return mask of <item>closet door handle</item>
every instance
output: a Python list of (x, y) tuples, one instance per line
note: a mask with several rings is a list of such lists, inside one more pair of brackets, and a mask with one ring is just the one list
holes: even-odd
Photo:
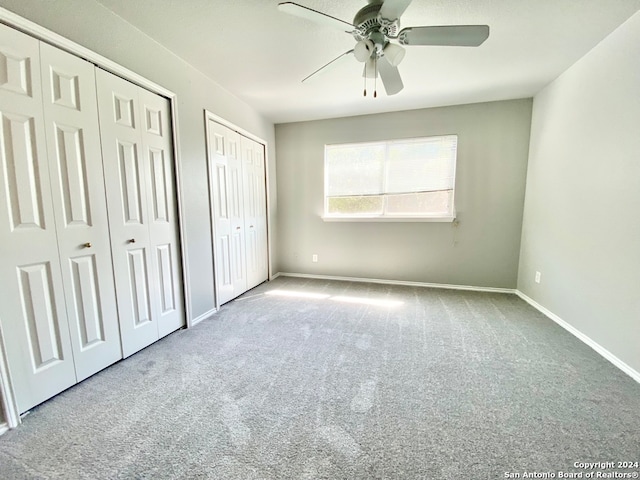
[(240, 230), (241, 228), (242, 227), (238, 226), (237, 225), (236, 230)]
[(126, 242), (129, 243), (136, 243), (136, 242), (135, 238), (131, 238), (133, 239), (130, 239)]
[(84, 249), (85, 248), (91, 248), (92, 246), (93, 245), (89, 242), (88, 242), (86, 243), (85, 243), (82, 245)]

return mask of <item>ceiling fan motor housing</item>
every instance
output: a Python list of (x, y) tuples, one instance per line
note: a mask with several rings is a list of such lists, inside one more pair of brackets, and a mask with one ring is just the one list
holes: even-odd
[[(384, 39), (383, 45), (388, 41), (385, 37), (396, 38), (399, 30), (399, 19), (385, 19), (380, 17), (379, 14), (383, 2), (375, 2), (367, 5), (358, 11), (353, 20), (353, 24), (356, 28), (353, 34), (354, 38), (359, 41), (370, 38), (372, 34), (381, 33)], [(374, 40), (375, 44), (379, 42)]]

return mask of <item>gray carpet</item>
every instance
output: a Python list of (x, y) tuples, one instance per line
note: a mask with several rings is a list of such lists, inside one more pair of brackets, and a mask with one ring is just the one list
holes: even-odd
[[(257, 287), (193, 329), (180, 331), (81, 383), (31, 411), (20, 427), (0, 437), (0, 479), (193, 479), (490, 479), (505, 478), (505, 473), (576, 471), (574, 461), (640, 461), (640, 385), (514, 295), (479, 293), (344, 282), (281, 278)], [(273, 289), (316, 294), (314, 298), (268, 294)], [(363, 303), (361, 299), (402, 301), (398, 307)]]

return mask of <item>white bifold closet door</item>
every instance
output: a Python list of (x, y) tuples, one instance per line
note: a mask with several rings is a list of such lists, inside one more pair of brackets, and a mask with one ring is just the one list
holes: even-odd
[(217, 304), (223, 304), (268, 279), (268, 271), (265, 170), (264, 146), (212, 120), (208, 120), (209, 169), (210, 173), (213, 199), (212, 209), (213, 213), (214, 243)]
[(184, 322), (177, 228), (177, 210), (175, 197), (169, 101), (103, 70), (97, 70), (98, 103), (109, 215), (109, 221), (123, 351), (125, 358), (182, 326)]
[(268, 276), (267, 237), (266, 206), (266, 179), (264, 149), (264, 145), (240, 135), (242, 156), (244, 203), (244, 222), (246, 253), (246, 273), (247, 289), (251, 289), (266, 280)]
[(113, 279), (106, 221), (106, 208), (96, 109), (94, 69), (92, 65), (0, 24), (0, 248), (0, 258), (0, 313), (13, 389), (19, 411), (23, 412), (121, 358)]
[(77, 382), (82, 380), (122, 358), (110, 245), (95, 88), (95, 67), (86, 61), (41, 42), (41, 64), (45, 122), (54, 210), (56, 215), (57, 237)]

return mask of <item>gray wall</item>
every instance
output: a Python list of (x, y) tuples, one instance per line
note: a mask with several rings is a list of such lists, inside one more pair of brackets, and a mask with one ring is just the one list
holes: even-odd
[[(636, 370), (640, 372), (640, 68), (640, 12), (635, 15), (535, 97), (534, 104), (518, 286), (521, 291), (576, 328)], [(534, 282), (535, 270), (542, 273), (540, 285)]]
[[(532, 99), (516, 100), (276, 125), (279, 248), (277, 269), (282, 272), (331, 275), (492, 287), (516, 288)], [(459, 134), (455, 203), (460, 224), (427, 222), (400, 223), (366, 222), (325, 222), (320, 218), (323, 211), (323, 157), (325, 144), (437, 135)], [(319, 263), (311, 263), (312, 254), (319, 254)]]
[(204, 122), (204, 108), (269, 142), (271, 207), (274, 213), (276, 204), (274, 138), (273, 125), (261, 117), (251, 108), (144, 34), (93, 0), (44, 1), (40, 0), (0, 0), (0, 6), (55, 32), (120, 64), (177, 94), (178, 102), (178, 130), (180, 145), (180, 159), (183, 173), (182, 184), (184, 215), (183, 222), (186, 229), (185, 249), (188, 257), (187, 268), (192, 297), (187, 298), (193, 318), (214, 309), (212, 248), (209, 215)]

